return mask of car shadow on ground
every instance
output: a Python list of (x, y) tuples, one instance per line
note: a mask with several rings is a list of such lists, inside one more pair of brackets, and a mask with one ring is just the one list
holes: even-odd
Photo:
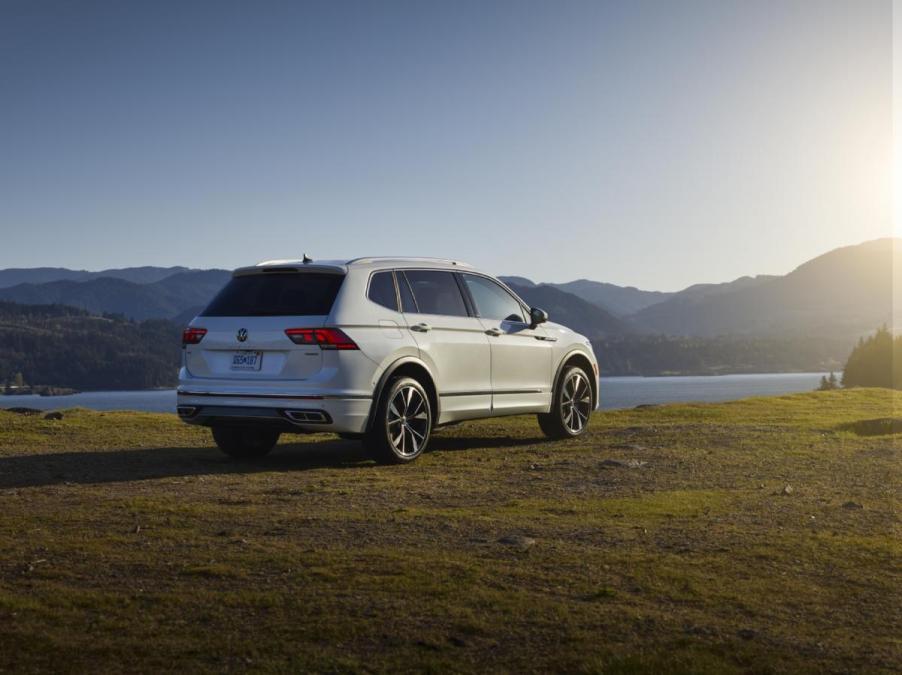
[[(276, 471), (294, 472), (321, 469), (366, 469), (376, 466), (358, 441), (337, 439), (310, 443), (300, 442), (280, 445), (267, 457), (257, 460), (240, 461), (227, 458), (218, 449), (209, 447), (176, 447), (68, 452), (0, 457), (0, 490), (70, 484), (88, 484), (147, 480), (205, 475), (247, 474)], [(527, 446), (542, 443), (542, 438), (483, 437), (444, 437), (437, 435), (431, 441), (428, 452), (447, 452)]]

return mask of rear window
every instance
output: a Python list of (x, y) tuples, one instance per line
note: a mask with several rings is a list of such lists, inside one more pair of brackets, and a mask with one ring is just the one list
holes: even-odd
[(344, 275), (311, 273), (269, 273), (233, 277), (201, 314), (205, 316), (317, 316), (329, 314), (343, 280)]

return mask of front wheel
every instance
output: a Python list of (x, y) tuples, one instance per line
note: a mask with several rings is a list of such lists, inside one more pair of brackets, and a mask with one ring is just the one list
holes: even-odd
[(280, 432), (263, 429), (233, 427), (212, 427), (213, 438), (220, 450), (230, 457), (238, 459), (253, 459), (260, 458), (268, 454), (278, 441)]
[(537, 415), (540, 428), (549, 438), (558, 439), (576, 437), (586, 432), (592, 408), (592, 388), (587, 374), (581, 367), (574, 366), (567, 368), (554, 392), (551, 412)]
[(409, 377), (401, 377), (391, 382), (380, 398), (371, 429), (364, 438), (364, 445), (377, 462), (388, 463), (407, 463), (416, 459), (425, 449), (429, 440), (433, 424), (431, 407), (427, 393), (418, 381)]

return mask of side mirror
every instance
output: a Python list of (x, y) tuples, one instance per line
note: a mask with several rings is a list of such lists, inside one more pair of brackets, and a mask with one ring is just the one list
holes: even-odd
[(534, 329), (540, 324), (548, 321), (548, 313), (541, 309), (534, 307), (530, 309), (530, 328)]

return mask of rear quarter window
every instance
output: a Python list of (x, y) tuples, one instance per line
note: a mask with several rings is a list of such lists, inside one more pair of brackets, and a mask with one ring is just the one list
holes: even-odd
[(200, 316), (324, 316), (330, 313), (339, 289), (344, 279), (344, 275), (312, 273), (268, 273), (233, 277), (206, 308)]
[(373, 273), (370, 281), (367, 296), (370, 300), (382, 306), (392, 310), (397, 311), (398, 307), (394, 278), (391, 271)]

